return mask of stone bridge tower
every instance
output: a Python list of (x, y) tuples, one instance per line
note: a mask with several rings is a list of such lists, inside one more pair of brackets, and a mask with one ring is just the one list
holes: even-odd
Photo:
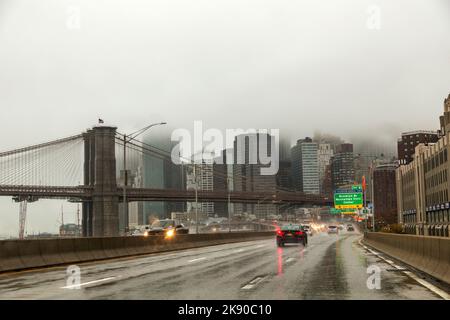
[(119, 223), (118, 208), (119, 196), (117, 192), (116, 171), (115, 144), (116, 127), (104, 126), (96, 126), (89, 130), (84, 135), (84, 185), (89, 186), (93, 188), (93, 195), (91, 201), (83, 202), (82, 211), (82, 230), (83, 236), (91, 237), (114, 236), (119, 236)]

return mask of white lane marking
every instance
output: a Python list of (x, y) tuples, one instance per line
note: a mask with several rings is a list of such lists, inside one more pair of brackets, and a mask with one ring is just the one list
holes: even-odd
[(61, 287), (61, 289), (68, 289), (79, 288), (79, 287), (88, 285), (92, 284), (106, 281), (111, 280), (117, 278), (115, 277), (110, 277), (102, 279), (101, 279), (88, 282), (80, 284), (72, 285)]
[(251, 281), (246, 285), (241, 288), (243, 290), (248, 290), (253, 288), (259, 283), (267, 277), (258, 277), (256, 278)]
[(407, 271), (408, 270), (403, 267), (397, 265), (393, 263), (391, 264), (398, 270), (403, 270)]
[(259, 248), (264, 247), (267, 245), (258, 245), (254, 248)]
[(233, 251), (233, 253), (239, 253), (245, 251), (244, 249), (240, 249)]
[(207, 257), (203, 257), (195, 259), (194, 259), (187, 261), (190, 263), (199, 261), (207, 259), (205, 258)]
[(403, 273), (404, 273), (422, 285), (431, 291), (440, 296), (444, 299), (446, 300), (450, 300), (450, 295), (428, 282), (416, 276), (413, 272), (407, 271), (403, 271)]
[(288, 263), (296, 260), (294, 259), (296, 258), (289, 258), (284, 262)]
[(251, 284), (247, 285), (241, 288), (243, 290), (248, 290), (253, 288), (255, 286), (253, 285), (249, 285)]
[(258, 277), (254, 279), (249, 283), (252, 284), (256, 284), (262, 280), (264, 278), (260, 277)]
[[(397, 265), (392, 261), (383, 257), (384, 256), (378, 255), (378, 257), (382, 259), (386, 262), (393, 266), (397, 269), (402, 271), (403, 273), (411, 278), (429, 290), (433, 292), (441, 297), (445, 300), (450, 300), (450, 295), (427, 281), (418, 277), (417, 275), (410, 271), (402, 267)], [(373, 251), (365, 246), (363, 247), (367, 248), (369, 251)]]

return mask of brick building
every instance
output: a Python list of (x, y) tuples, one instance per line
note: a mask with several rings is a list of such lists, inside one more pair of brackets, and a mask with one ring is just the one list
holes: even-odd
[(422, 130), (418, 131), (414, 131), (410, 132), (402, 133), (402, 138), (398, 139), (397, 146), (398, 157), (400, 164), (407, 164), (411, 162), (415, 153), (415, 149), (419, 144), (423, 144), (427, 145), (431, 143), (436, 143), (439, 138), (438, 132), (432, 131), (427, 131)]
[(373, 171), (373, 191), (374, 209), (376, 224), (381, 225), (397, 223), (397, 208), (396, 185), (396, 178), (395, 171), (398, 165), (394, 164), (378, 165)]
[(449, 178), (450, 164), (448, 157), (450, 146), (450, 94), (444, 101), (444, 113), (440, 118), (441, 128), (439, 132), (440, 139), (435, 143), (422, 143), (415, 147), (412, 161), (407, 164), (401, 165), (396, 171), (398, 218), (399, 222), (404, 224), (406, 232), (413, 234), (436, 236), (449, 236), (450, 214), (450, 200), (449, 196), (450, 182)]

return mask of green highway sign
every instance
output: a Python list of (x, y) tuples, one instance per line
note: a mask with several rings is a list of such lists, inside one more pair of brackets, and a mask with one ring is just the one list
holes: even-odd
[(355, 209), (342, 209), (330, 208), (330, 214), (356, 214), (355, 211)]
[(331, 208), (330, 211), (331, 214), (339, 214), (342, 212), (340, 210), (333, 208)]
[(361, 209), (363, 206), (363, 194), (360, 192), (354, 192), (352, 193), (335, 193), (334, 195), (334, 199), (335, 209)]

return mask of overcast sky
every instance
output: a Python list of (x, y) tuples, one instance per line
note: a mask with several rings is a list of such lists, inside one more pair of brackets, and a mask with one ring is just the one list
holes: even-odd
[[(338, 135), (349, 141), (354, 137), (373, 137), (385, 144), (395, 144), (400, 132), (418, 129), (437, 129), (444, 99), (450, 92), (450, 1), (443, 0), (183, 0), (0, 0), (0, 104), (1, 110), (0, 151), (79, 133), (94, 124), (99, 116), (123, 131), (133, 131), (151, 122), (166, 121), (173, 127), (191, 128), (193, 120), (204, 120), (204, 127), (229, 128), (278, 128), (294, 139), (312, 135), (317, 130)], [(34, 230), (56, 231), (60, 202), (42, 202), (29, 207), (29, 225)], [(17, 234), (18, 206), (11, 204), (11, 199), (1, 198), (0, 234)], [(367, 21), (372, 17), (368, 10), (373, 4), (380, 9), (380, 29), (369, 28)]]

